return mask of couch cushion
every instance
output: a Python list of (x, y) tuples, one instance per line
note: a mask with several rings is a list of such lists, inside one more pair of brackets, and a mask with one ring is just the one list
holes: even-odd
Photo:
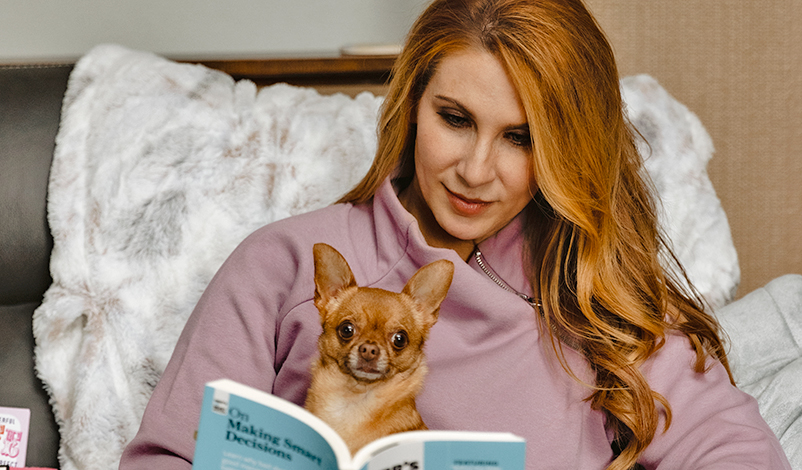
[(59, 123), (61, 106), (71, 66), (32, 67), (0, 67), (0, 212), (2, 219), (0, 226), (0, 304), (6, 305), (23, 302), (39, 301), (50, 282), (48, 264), (52, 243), (46, 220), (46, 193), (49, 170)]
[(0, 342), (0, 370), (2, 374), (0, 381), (0, 405), (31, 409), (30, 432), (27, 455), (27, 466), (58, 467), (59, 434), (48, 399), (41, 382), (35, 375), (33, 355), (34, 343), (32, 328), (32, 313), (39, 304), (35, 302), (10, 306), (0, 306), (0, 331), (2, 335)]

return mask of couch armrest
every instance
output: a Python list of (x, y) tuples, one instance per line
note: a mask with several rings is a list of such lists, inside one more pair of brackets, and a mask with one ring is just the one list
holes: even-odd
[(46, 195), (49, 170), (59, 123), (62, 100), (72, 65), (39, 67), (0, 67), (0, 219), (0, 305), (39, 301), (50, 283), (48, 266), (52, 242), (46, 220)]
[(50, 284), (49, 263), (52, 241), (46, 218), (46, 198), (49, 172), (59, 123), (62, 100), (72, 66), (26, 66), (22, 67), (0, 67), (0, 405), (31, 409), (31, 424), (27, 458), (28, 466), (58, 467), (59, 432), (45, 391), (34, 370), (34, 340), (32, 332), (32, 314), (41, 302), (43, 294)]
[(40, 304), (36, 302), (11, 306), (0, 306), (0, 379), (0, 405), (31, 409), (31, 417), (27, 455), (27, 466), (58, 467), (59, 433), (48, 398), (41, 381), (34, 372), (34, 343), (31, 318), (34, 310)]

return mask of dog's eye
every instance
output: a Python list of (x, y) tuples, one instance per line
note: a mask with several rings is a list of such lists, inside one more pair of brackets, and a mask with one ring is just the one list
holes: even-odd
[(337, 329), (338, 334), (340, 338), (346, 340), (350, 339), (354, 336), (355, 332), (355, 328), (353, 324), (349, 321), (345, 321), (339, 325)]
[(398, 350), (405, 348), (408, 344), (408, 334), (404, 331), (399, 331), (393, 335), (392, 340), (393, 347)]

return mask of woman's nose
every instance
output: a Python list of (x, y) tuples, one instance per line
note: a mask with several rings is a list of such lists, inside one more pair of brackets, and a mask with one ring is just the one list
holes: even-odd
[(495, 178), (494, 167), (493, 143), (477, 139), (466, 148), (457, 166), (457, 173), (465, 182), (469, 187), (478, 187), (491, 181)]

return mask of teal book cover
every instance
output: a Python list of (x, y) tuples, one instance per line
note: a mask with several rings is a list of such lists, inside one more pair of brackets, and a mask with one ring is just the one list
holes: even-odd
[(193, 470), (432, 470), (525, 470), (525, 443), (523, 439), (508, 433), (469, 432), (463, 431), (415, 431), (390, 435), (370, 443), (351, 456), (346, 444), (334, 430), (321, 420), (301, 407), (275, 396), (232, 381), (223, 379), (206, 385), (197, 435), (193, 464)]

